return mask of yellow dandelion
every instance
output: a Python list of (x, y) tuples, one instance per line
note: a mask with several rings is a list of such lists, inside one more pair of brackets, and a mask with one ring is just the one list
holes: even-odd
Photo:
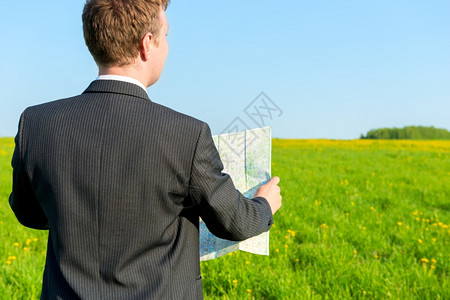
[(431, 262), (434, 264), (438, 261), (434, 259), (431, 259)]
[(402, 226), (402, 222), (397, 222), (398, 227), (399, 226)]
[(375, 254), (374, 257), (376, 259), (380, 258), (379, 257), (378, 254)]
[(374, 210), (374, 207), (370, 207), (370, 210)]
[(290, 233), (292, 237), (295, 237), (295, 233), (296, 232), (292, 231)]
[(245, 264), (248, 265), (251, 263), (248, 261), (246, 261)]
[(28, 251), (29, 248), (28, 247), (24, 247), (23, 249), (24, 251)]
[(286, 234), (285, 239), (289, 239), (290, 237), (291, 236), (287, 235)]
[(420, 221), (420, 218), (418, 217), (414, 218), (418, 221)]
[(36, 242), (39, 240), (37, 238), (33, 238), (33, 241)]
[(298, 262), (299, 262), (299, 259), (297, 257), (295, 261)]
[(279, 251), (279, 249), (276, 249), (275, 252), (278, 253)]
[(238, 282), (235, 278), (232, 282), (233, 284), (237, 284)]
[(13, 244), (16, 248), (17, 247), (19, 246), (19, 242), (18, 244), (17, 242)]
[(431, 269), (435, 269), (436, 267), (433, 265), (430, 266)]
[(366, 295), (366, 291), (363, 291), (363, 295)]
[(31, 239), (27, 239), (26, 241), (26, 245), (29, 245), (31, 243)]
[(423, 241), (420, 239), (417, 240), (420, 245)]
[(350, 203), (352, 204), (350, 205), (355, 206), (355, 203), (353, 202)]
[(348, 211), (347, 213), (345, 213), (346, 216), (350, 216), (349, 215)]
[(15, 260), (18, 258), (15, 256), (10, 256), (9, 255), (8, 260)]
[(408, 225), (407, 224), (406, 229), (410, 229), (410, 226)]
[(9, 259), (8, 261), (7, 259), (6, 264), (10, 265), (12, 263)]
[(233, 254), (233, 252), (228, 253), (229, 256), (232, 256)]
[(422, 257), (421, 262), (426, 263), (430, 262), (429, 261), (427, 258), (423, 258)]
[(248, 292), (246, 293), (251, 293), (253, 291), (250, 289), (245, 290)]
[(288, 248), (288, 245), (286, 244), (283, 246), (286, 248)]
[(355, 254), (357, 254), (357, 251), (355, 250), (352, 252)]
[(435, 242), (436, 242), (436, 238), (432, 238), (432, 241)]
[(366, 230), (366, 227), (362, 227), (362, 230)]

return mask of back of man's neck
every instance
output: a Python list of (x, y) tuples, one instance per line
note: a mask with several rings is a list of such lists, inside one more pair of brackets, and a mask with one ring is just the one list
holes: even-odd
[(123, 67), (99, 67), (99, 71), (98, 75), (100, 76), (105, 75), (113, 75), (127, 77), (134, 79), (142, 83), (142, 84), (146, 89), (149, 85), (143, 80), (142, 79), (139, 72), (137, 71), (132, 67), (129, 67), (125, 66)]

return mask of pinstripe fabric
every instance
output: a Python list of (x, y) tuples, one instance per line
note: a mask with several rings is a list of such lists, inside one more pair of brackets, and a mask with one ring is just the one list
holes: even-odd
[(268, 230), (272, 222), (271, 210), (265, 198), (246, 199), (234, 186), (229, 176), (221, 172), (223, 167), (211, 136), (209, 126), (203, 122), (150, 101), (144, 90), (134, 84), (109, 80), (96, 80), (81, 95), (28, 108), (21, 116), (12, 163), (13, 169), (13, 190), (10, 197), (10, 204), (18, 219), (25, 226), (40, 229), (49, 229), (48, 247), (41, 299), (202, 299), (202, 292), (199, 262), (198, 217), (202, 217), (210, 230), (219, 237), (234, 240), (242, 240)]

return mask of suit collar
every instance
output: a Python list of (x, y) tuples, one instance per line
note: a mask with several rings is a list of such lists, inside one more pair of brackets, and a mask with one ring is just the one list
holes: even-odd
[(145, 100), (150, 101), (148, 94), (139, 86), (135, 84), (127, 82), (114, 80), (94, 80), (83, 93), (110, 93), (127, 95), (144, 99)]

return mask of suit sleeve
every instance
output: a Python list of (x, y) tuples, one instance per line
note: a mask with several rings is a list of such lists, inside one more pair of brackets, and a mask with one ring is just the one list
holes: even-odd
[(19, 125), (19, 129), (15, 139), (15, 148), (11, 164), (13, 168), (13, 183), (12, 192), (9, 198), (9, 203), (19, 222), (24, 226), (36, 229), (48, 229), (48, 221), (35, 195), (28, 175), (25, 169), (22, 154), (22, 133), (24, 118), (24, 114), (22, 114)]
[(228, 174), (222, 173), (223, 167), (219, 154), (214, 144), (209, 126), (204, 123), (199, 136), (192, 166), (190, 186), (190, 193), (192, 198), (200, 206), (200, 215), (210, 231), (217, 237), (229, 240), (239, 241), (247, 239), (266, 231), (271, 227), (273, 220), (270, 206), (264, 197), (258, 197), (251, 199), (245, 197), (236, 189), (232, 180)]

